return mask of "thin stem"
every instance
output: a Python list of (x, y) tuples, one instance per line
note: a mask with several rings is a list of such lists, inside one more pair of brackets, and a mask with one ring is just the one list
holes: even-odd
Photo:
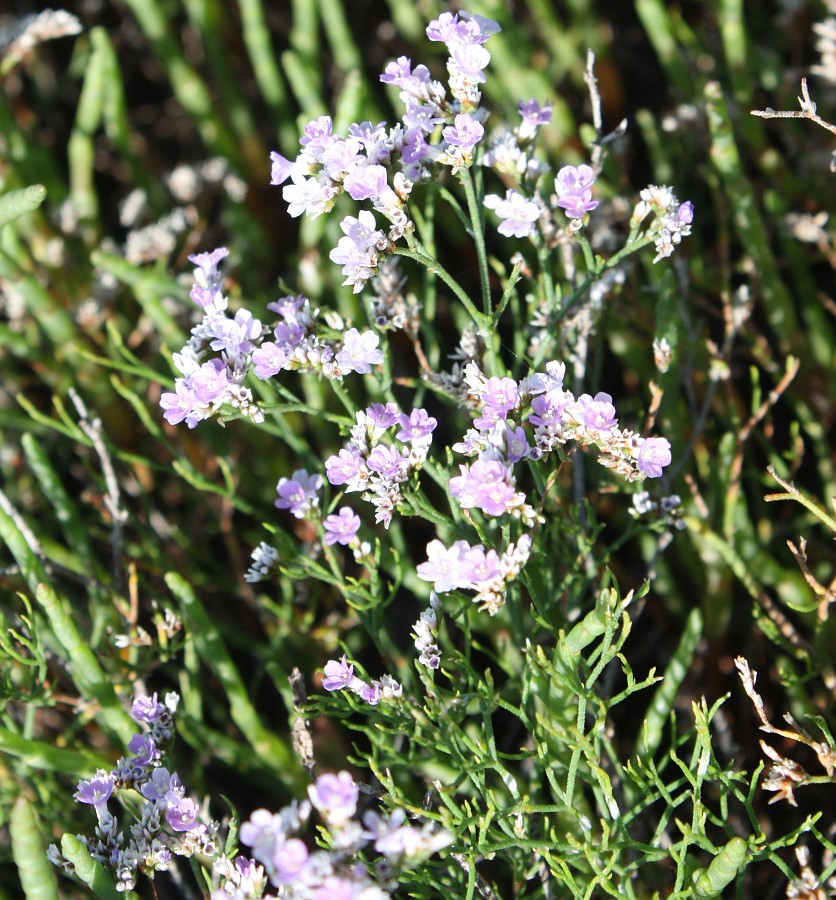
[(471, 169), (465, 169), (461, 174), (460, 179), (465, 191), (478, 261), (484, 313), (487, 318), (491, 316), (491, 299), (488, 264), (484, 236), (481, 182), (481, 168), (476, 177), (479, 183), (475, 182)]
[(787, 494), (769, 494), (764, 497), (765, 501), (769, 502), (785, 500), (794, 500), (802, 505), (827, 526), (836, 535), (836, 520), (830, 516), (805, 496), (791, 483), (780, 478), (771, 464), (767, 469), (768, 473), (786, 490)]
[(428, 270), (442, 279), (464, 305), (474, 322), (480, 330), (487, 331), (490, 327), (490, 320), (476, 308), (472, 301), (462, 287), (441, 264), (438, 260), (428, 254), (415, 238), (407, 236), (410, 246), (407, 250), (399, 246), (395, 248), (395, 254), (409, 258), (424, 265)]

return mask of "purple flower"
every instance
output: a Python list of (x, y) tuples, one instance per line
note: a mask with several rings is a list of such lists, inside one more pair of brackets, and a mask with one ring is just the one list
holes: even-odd
[(326, 533), (324, 539), (325, 545), (332, 545), (336, 543), (347, 545), (351, 543), (360, 527), (360, 518), (349, 507), (342, 507), (337, 514), (330, 515), (323, 521), (323, 526)]
[(210, 344), (211, 348), (216, 351), (223, 351), (229, 356), (235, 358), (254, 350), (254, 341), (260, 339), (262, 332), (261, 322), (253, 317), (251, 311), (244, 309), (239, 309), (236, 313), (234, 319), (224, 317), (213, 320), (208, 330), (213, 337)]
[(380, 81), (407, 89), (414, 89), (419, 85), (430, 81), (430, 73), (426, 66), (418, 65), (413, 72), (411, 60), (405, 56), (400, 56), (397, 60), (391, 61), (386, 65), (384, 72), (380, 76)]
[(552, 117), (552, 103), (547, 103), (542, 108), (534, 98), (526, 102), (520, 102), (519, 109), (522, 120), (518, 130), (519, 141), (525, 141), (535, 134), (541, 125), (548, 124)]
[(113, 775), (103, 770), (98, 770), (95, 777), (90, 781), (78, 781), (78, 789), (73, 796), (76, 802), (92, 805), (97, 808), (106, 806), (107, 802), (112, 794), (114, 786)]
[(201, 403), (210, 403), (222, 395), (229, 384), (228, 369), (222, 359), (216, 358), (205, 363), (193, 374), (189, 377), (188, 381), (196, 400)]
[(386, 170), (381, 164), (355, 168), (345, 179), (343, 183), (345, 189), (353, 199), (358, 201), (378, 198), (388, 190), (387, 174)]
[(694, 216), (694, 204), (690, 201), (684, 201), (678, 208), (676, 214), (676, 219), (680, 227), (691, 224)]
[(396, 434), (397, 439), (404, 442), (422, 441), (430, 436), (437, 426), (437, 420), (429, 415), (425, 409), (413, 409), (409, 416), (401, 414), (398, 421), (402, 428)]
[(345, 449), (341, 449), (338, 455), (332, 456), (325, 462), (326, 473), (329, 483), (336, 486), (348, 483), (357, 476), (360, 468), (360, 458), (356, 451)]
[(155, 691), (151, 697), (145, 696), (140, 696), (133, 701), (131, 711), (131, 716), (135, 721), (151, 724), (160, 719), (166, 712), (166, 706), (158, 702), (158, 696)]
[(386, 404), (376, 403), (371, 404), (365, 411), (365, 413), (370, 422), (377, 428), (386, 429), (395, 424), (399, 419), (400, 413), (396, 404), (388, 401)]
[(184, 379), (177, 379), (175, 383), (175, 391), (162, 393), (160, 400), (160, 405), (164, 412), (163, 418), (171, 425), (175, 425), (185, 420), (189, 428), (194, 428), (202, 417), (201, 412), (196, 407), (196, 399), (193, 391), (186, 383)]
[(580, 219), (598, 206), (598, 201), (592, 201), (591, 188), (595, 180), (595, 173), (589, 165), (582, 165), (578, 167), (566, 166), (559, 170), (556, 177), (555, 186), (557, 198), (557, 205), (566, 210), (567, 216), (572, 219)]
[(455, 542), (449, 549), (439, 540), (433, 540), (427, 546), (428, 561), (418, 565), (416, 571), (419, 578), (433, 583), (434, 590), (438, 593), (444, 593), (459, 588), (467, 587), (470, 581), (465, 569), (464, 554), (471, 548), (467, 542), (462, 540)]
[(498, 230), (503, 235), (521, 238), (529, 236), (534, 232), (535, 224), (540, 216), (540, 210), (536, 203), (526, 199), (522, 194), (510, 188), (506, 193), (505, 199), (493, 194), (485, 195), (484, 202), (485, 207), (495, 210), (501, 221)]
[(386, 139), (386, 122), (380, 122), (376, 125), (369, 121), (365, 121), (360, 123), (352, 123), (349, 127), (349, 135), (358, 141), (368, 154), (371, 149), (372, 153), (380, 143)]
[(346, 140), (336, 137), (331, 140), (322, 153), (322, 161), (325, 173), (334, 181), (339, 181), (345, 178), (347, 174), (364, 164), (363, 159), (360, 155), (361, 145), (359, 141), (352, 138)]
[(431, 153), (430, 147), (427, 143), (422, 130), (418, 128), (407, 130), (401, 149), (402, 160), (407, 164), (419, 162)]
[(460, 569), (462, 576), (467, 578), (470, 583), (468, 586), (477, 589), (501, 579), (502, 574), (499, 555), (493, 549), (485, 551), (481, 544), (471, 548), (463, 555)]
[(199, 817), (200, 810), (196, 802), (189, 798), (182, 798), (176, 806), (170, 806), (166, 809), (165, 816), (166, 820), (173, 830), (179, 832), (185, 832), (193, 830), (200, 826)]
[(239, 834), (241, 841), (253, 849), (253, 854), (255, 858), (263, 862), (268, 860), (272, 857), (276, 844), (285, 840), (285, 829), (281, 816), (264, 809), (258, 809), (251, 814), (249, 820), (242, 823)]
[(550, 390), (533, 398), (531, 402), (532, 413), (529, 417), (529, 422), (536, 426), (555, 426), (560, 424), (561, 418), (570, 398), (559, 387)]
[(168, 796), (171, 789), (172, 776), (166, 768), (155, 768), (152, 773), (150, 779), (141, 785), (140, 792), (145, 798), (153, 802), (161, 805), (168, 802)]
[(518, 390), (516, 382), (510, 378), (491, 377), (486, 381), (481, 397), (483, 404), (481, 416), (474, 421), (474, 427), (481, 431), (489, 430), (498, 421), (507, 417), (508, 411), (514, 409), (518, 401)]
[(381, 686), (376, 682), (369, 684), (361, 682), (352, 688), (362, 700), (373, 706), (379, 704), (381, 697)]
[[(229, 255), (229, 250), (225, 247), (220, 247), (212, 251), (189, 255), (188, 260), (198, 267), (202, 272), (202, 276), (211, 282), (219, 277), (218, 263)], [(196, 278), (201, 278), (196, 272)]]
[(465, 509), (475, 507), (492, 516), (502, 515), (516, 505), (517, 495), (514, 488), (512, 470), (510, 465), (498, 460), (479, 459), (470, 466), (460, 465), (461, 475), (450, 479), (449, 488), (451, 495), (457, 498), (461, 507)]
[(385, 478), (400, 481), (406, 477), (408, 462), (395, 447), (382, 444), (379, 444), (373, 448), (366, 461), (367, 467)]
[(577, 402), (582, 424), (588, 428), (606, 432), (617, 425), (616, 411), (610, 395), (603, 392), (598, 392), (593, 399), (589, 394), (584, 394), (579, 397)]
[(292, 515), (299, 519), (305, 518), (312, 510), (318, 506), (319, 500), (317, 493), (322, 487), (324, 482), (323, 477), (319, 474), (310, 475), (305, 469), (295, 470), (290, 479), (284, 477), (280, 478), (277, 484), (278, 497), (275, 502), (275, 506), (280, 509), (289, 509)]
[(145, 767), (161, 758), (161, 752), (157, 747), (151, 736), (146, 734), (136, 734), (132, 738), (128, 745), (128, 749), (131, 754), (131, 758), (130, 762), (134, 765), (141, 767)]
[(293, 163), (288, 160), (278, 153), (274, 151), (270, 153), (271, 164), (271, 176), (270, 185), (282, 185), (290, 176)]
[(465, 113), (455, 115), (454, 124), (443, 129), (442, 136), (448, 145), (459, 147), (464, 154), (470, 152), (484, 135), (484, 127), (470, 115)]
[(357, 329), (351, 328), (344, 336), (342, 349), (336, 354), (336, 361), (342, 369), (368, 375), (371, 371), (372, 366), (382, 364), (384, 360), (383, 351), (378, 348), (379, 340), (378, 336), (372, 332), (359, 333)]
[(276, 887), (289, 884), (297, 880), (307, 864), (309, 855), (306, 845), (299, 838), (291, 838), (276, 849), (271, 858), (271, 867), (270, 880)]
[(504, 435), (505, 455), (508, 461), (513, 464), (522, 460), (528, 456), (530, 448), (524, 428), (522, 426), (514, 427), (509, 423), (506, 422), (504, 426)]
[(426, 29), (427, 37), (432, 41), (439, 41), (444, 43), (448, 46), (460, 44), (481, 44), (488, 40), (491, 35), (500, 32), (501, 28), (496, 22), (475, 14), (464, 12), (457, 14), (444, 12), (436, 19), (430, 22)]
[(187, 258), (197, 266), (194, 273), (195, 283), (190, 292), (190, 298), (199, 306), (203, 308), (214, 306), (220, 309), (225, 307), (225, 301), (222, 294), (222, 276), (218, 267), (219, 262), (229, 254), (229, 250), (223, 246), (212, 251), (192, 255)]
[(310, 150), (322, 150), (327, 144), (332, 132), (332, 121), (330, 116), (321, 116), (307, 123), (300, 138), (299, 143)]
[(335, 691), (344, 689), (350, 686), (354, 680), (353, 670), (353, 666), (347, 663), (346, 655), (344, 653), (341, 661), (330, 660), (325, 664), (324, 671), (325, 676), (322, 680), (322, 687), (328, 691)]
[(649, 477), (655, 478), (661, 476), (663, 468), (669, 465), (672, 459), (670, 442), (664, 438), (653, 437), (643, 440), (639, 448), (637, 466), (642, 473)]
[(252, 353), (252, 362), (255, 375), (260, 379), (268, 379), (283, 369), (288, 359), (288, 354), (284, 348), (273, 342), (265, 342)]
[(402, 118), (404, 126), (409, 130), (419, 130), (426, 134), (431, 134), (435, 129), (437, 125), (443, 124), (445, 120), (443, 116), (439, 114), (439, 109), (434, 103), (429, 105), (421, 102), (413, 97), (406, 97), (406, 109)]
[(326, 773), (320, 776), (315, 783), (308, 788), (308, 795), (313, 806), (331, 825), (338, 826), (347, 822), (354, 814), (356, 810), (359, 791), (351, 776), (348, 772), (343, 771), (337, 774)]

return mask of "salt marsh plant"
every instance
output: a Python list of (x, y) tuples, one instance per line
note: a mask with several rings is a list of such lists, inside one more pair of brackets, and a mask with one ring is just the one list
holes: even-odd
[[(529, 0), (520, 19), (498, 2), (461, 10), (391, 3), (391, 23), (362, 36), (340, 2), (292, 3), (287, 22), (255, 0), (239, 4), (240, 47), (227, 43), (230, 12), (210, 1), (127, 2), (132, 27), (89, 28), (69, 13), (39, 15), (8, 28), (0, 70), (18, 104), (2, 102), (5, 192), (0, 199), (0, 272), (4, 293), (0, 347), (10, 375), (2, 400), (0, 532), (8, 552), (4, 583), (0, 806), (12, 841), (8, 888), (36, 899), (72, 895), (234, 898), (535, 897), (827, 897), (834, 870), (833, 571), (825, 553), (836, 525), (817, 497), (834, 494), (823, 385), (833, 386), (832, 299), (819, 286), (835, 255), (825, 213), (789, 215), (806, 188), (780, 167), (759, 121), (736, 121), (750, 75), (775, 90), (778, 70), (770, 54), (750, 58), (741, 4), (725, 0), (716, 11), (724, 68), (710, 74), (688, 17), (643, 0), (634, 7), (676, 111), (609, 122), (597, 53), (570, 47), (567, 34), (607, 51), (596, 8), (571, 3), (562, 22), (547, 5)], [(132, 116), (118, 43), (138, 39), (179, 102), (178, 141), (210, 156), (151, 173)], [(38, 59), (44, 40), (74, 37), (82, 87), (67, 138), (68, 177), (28, 134), (22, 78), (49, 94)], [(110, 211), (100, 182), (105, 138), (122, 199)], [(624, 150), (640, 133), (651, 175), (638, 181)], [(337, 90), (329, 103), (318, 61), (325, 58)], [(547, 77), (570, 72), (577, 87), (557, 92)], [(268, 139), (254, 110), (269, 110), (276, 132)], [(289, 38), (279, 57), (271, 46), (270, 26)], [(761, 202), (752, 179), (772, 184)], [(369, 73), (360, 46), (381, 65)], [(817, 768), (795, 756), (812, 749)]]

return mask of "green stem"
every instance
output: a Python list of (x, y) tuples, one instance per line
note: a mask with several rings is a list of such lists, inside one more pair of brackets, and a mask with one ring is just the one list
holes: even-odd
[(465, 191), (473, 236), (476, 247), (478, 261), (484, 313), (488, 319), (491, 315), (491, 297), (487, 256), (484, 236), (481, 180), (481, 169), (477, 170), (477, 175), (475, 180), (471, 169), (464, 169), (460, 175), (460, 179)]
[(431, 272), (435, 274), (443, 280), (465, 307), (473, 320), (480, 330), (487, 331), (490, 327), (490, 319), (478, 310), (462, 287), (447, 271), (438, 260), (427, 253), (414, 237), (408, 237), (410, 248), (395, 247), (395, 254), (409, 258), (423, 265)]

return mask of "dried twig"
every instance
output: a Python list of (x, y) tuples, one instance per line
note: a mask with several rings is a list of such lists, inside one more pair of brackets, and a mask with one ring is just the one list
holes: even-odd
[(111, 541), (112, 573), (116, 592), (122, 595), (124, 591), (124, 579), (122, 562), (123, 550), (122, 527), (128, 517), (127, 511), (121, 507), (121, 493), (111, 458), (103, 438), (101, 419), (97, 417), (90, 420), (86, 407), (78, 393), (71, 387), (68, 392), (79, 416), (79, 426), (91, 442), (100, 462), (105, 481), (106, 492), (104, 503), (111, 517)]
[[(798, 98), (801, 110), (780, 111), (769, 108), (762, 110), (752, 110), (751, 114), (755, 116), (768, 119), (787, 118), (807, 119), (836, 135), (836, 125), (828, 122), (820, 117), (817, 113), (817, 106), (810, 96), (806, 78), (802, 78), (801, 83), (802, 96)], [(836, 172), (836, 152), (831, 163), (831, 171)]]

